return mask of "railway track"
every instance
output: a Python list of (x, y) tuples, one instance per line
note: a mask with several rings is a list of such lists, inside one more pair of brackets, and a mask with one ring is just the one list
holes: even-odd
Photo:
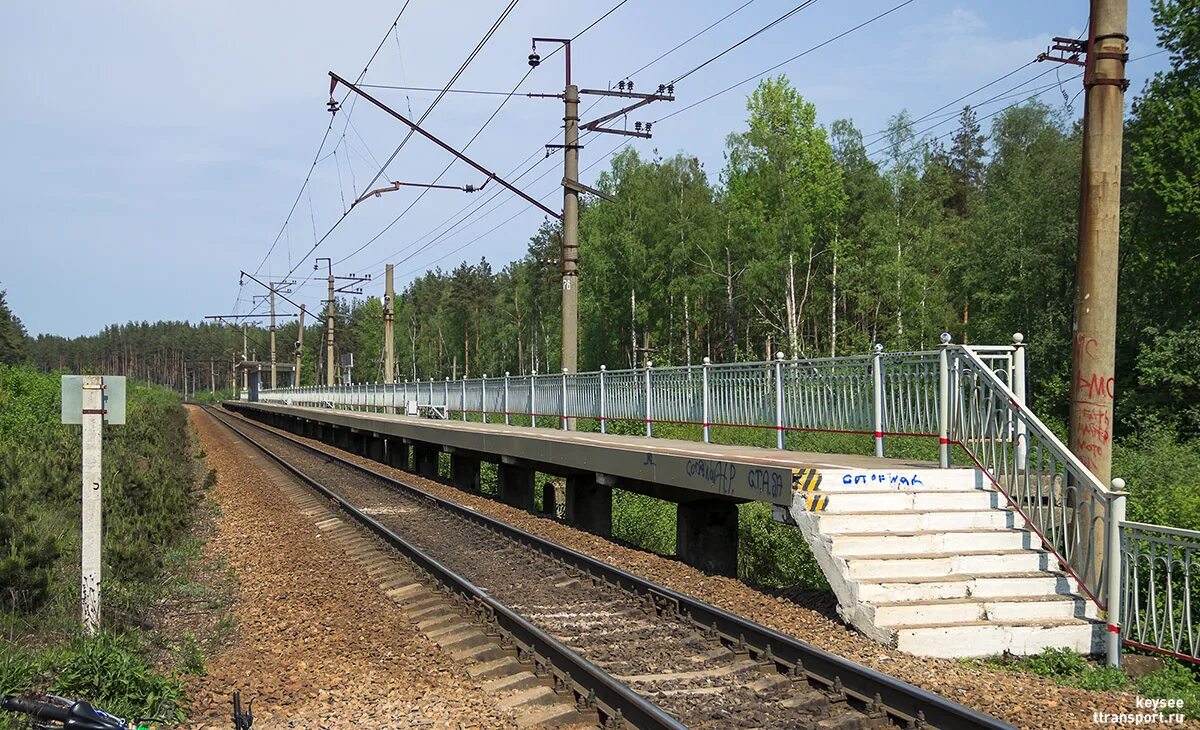
[(595, 708), (606, 727), (691, 728), (776, 727), (851, 730), (898, 727), (969, 728), (1006, 728), (1005, 724), (950, 701), (512, 527), (237, 416), (209, 408), (214, 417), (329, 499), (355, 522), (401, 552), (439, 584), (468, 603), (485, 626), (562, 693), (570, 690), (580, 708)]

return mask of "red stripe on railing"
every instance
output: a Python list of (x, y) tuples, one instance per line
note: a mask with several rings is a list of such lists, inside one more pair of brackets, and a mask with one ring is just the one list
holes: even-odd
[(957, 440), (952, 442), (957, 444), (963, 451), (988, 478), (1009, 503), (1012, 508), (1024, 519), (1028, 527), (1042, 542), (1047, 551), (1056, 557), (1066, 572), (1076, 580), (1081, 591), (1100, 608), (1107, 610), (1105, 602), (1099, 599), (1088, 587), (1086, 583), (1071, 566), (1068, 560), (1059, 553), (1052, 544), (1018, 505), (1014, 499), (968, 449), (962, 442)]
[(1132, 639), (1124, 638), (1121, 642), (1126, 645), (1145, 650), (1170, 656), (1174, 658), (1196, 664), (1200, 664), (1200, 658), (1178, 652), (1153, 645), (1137, 641)]

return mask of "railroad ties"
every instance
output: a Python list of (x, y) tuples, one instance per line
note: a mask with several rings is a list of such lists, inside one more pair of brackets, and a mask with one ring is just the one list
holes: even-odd
[[(311, 516), (379, 581), (383, 593), (403, 606), (420, 628), (530, 725), (628, 727), (805, 727), (846, 730), (894, 727), (1007, 727), (993, 719), (893, 679), (881, 675), (509, 527), (242, 419), (221, 415), (221, 419), (312, 487), (297, 486), (301, 508), (328, 510)], [(526, 623), (541, 633), (529, 634)], [(329, 512), (332, 498), (339, 508)]]

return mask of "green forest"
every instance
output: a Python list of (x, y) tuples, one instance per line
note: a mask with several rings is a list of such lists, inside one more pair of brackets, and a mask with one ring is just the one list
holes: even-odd
[[(762, 81), (747, 100), (745, 126), (728, 134), (723, 168), (713, 173), (687, 152), (648, 158), (629, 148), (615, 155), (595, 185), (618, 200), (586, 199), (581, 214), (581, 369), (629, 366), (647, 346), (656, 364), (765, 359), (776, 350), (801, 358), (868, 352), (875, 342), (892, 351), (933, 346), (944, 330), (957, 342), (1003, 344), (1020, 331), (1029, 345), (1030, 382), (1035, 410), (1054, 425), (1066, 419), (1079, 197), (1081, 134), (1074, 106), (1019, 98), (996, 111), (957, 110), (958, 128), (940, 137), (921, 134), (928, 121), (901, 110), (884, 130), (866, 133), (846, 119), (824, 126), (796, 83), (779, 76)], [(1169, 67), (1132, 95), (1125, 133), (1115, 429), (1124, 443), (1187, 442), (1200, 436), (1200, 245), (1200, 20), (1194, 2), (1154, 2), (1160, 45), (1169, 52)], [(396, 366), (400, 379), (553, 372), (559, 368), (560, 280), (558, 270), (559, 226), (548, 220), (530, 238), (525, 256), (498, 268), (485, 259), (422, 274), (396, 296)], [(130, 322), (84, 338), (18, 337), (0, 330), (0, 345), (45, 369), (122, 373), (181, 389), (217, 390), (231, 386), (233, 358), (244, 347), (241, 328), (220, 324)], [(382, 304), (376, 297), (337, 301), (337, 351), (356, 354), (355, 380), (382, 380)], [(304, 384), (312, 384), (324, 353), (319, 320), (304, 332)], [(290, 362), (297, 331), (293, 321), (278, 331), (279, 359)], [(266, 359), (268, 332), (252, 327), (246, 336), (247, 348)]]

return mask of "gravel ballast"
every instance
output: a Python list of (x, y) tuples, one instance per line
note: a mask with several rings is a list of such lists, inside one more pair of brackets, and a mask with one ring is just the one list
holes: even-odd
[(234, 611), (238, 627), (227, 647), (206, 663), (207, 675), (188, 681), (190, 728), (230, 728), (230, 693), (240, 688), (244, 701), (254, 696), (255, 728), (515, 728), (514, 716), (481, 690), (463, 668), (417, 630), (399, 608), (385, 597), (363, 568), (351, 562), (281, 495), (278, 485), (290, 477), (205, 414), (194, 408), (188, 410), (210, 466), (218, 476), (212, 495), (220, 509), (216, 530), (204, 547), (208, 556), (224, 561), (236, 571), (240, 592)]
[[(1055, 730), (1095, 727), (1092, 713), (1138, 713), (1135, 695), (1124, 692), (1096, 692), (1056, 685), (1050, 680), (1027, 672), (1007, 671), (959, 661), (911, 656), (877, 644), (822, 612), (758, 590), (732, 578), (709, 575), (673, 559), (621, 545), (554, 520), (505, 505), (486, 496), (466, 492), (441, 482), (429, 480), (279, 429), (274, 429), (311, 445), (486, 514), (514, 526), (788, 634), (850, 660), (858, 662), (1021, 727)], [(1200, 727), (1200, 723), (1189, 722), (1187, 727)]]

